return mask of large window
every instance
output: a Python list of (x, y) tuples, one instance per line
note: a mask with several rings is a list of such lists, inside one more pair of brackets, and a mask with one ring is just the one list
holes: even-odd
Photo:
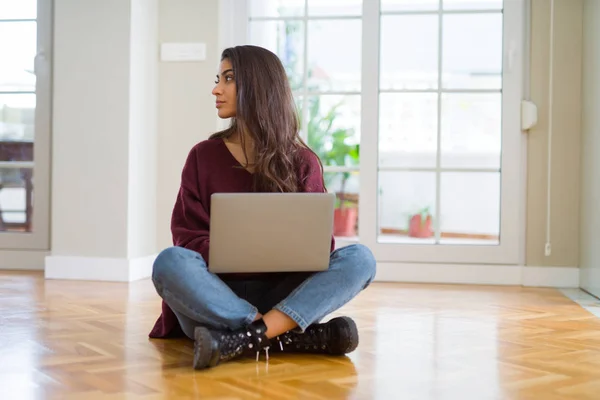
[(325, 181), (329, 190), (337, 193), (338, 200), (335, 215), (335, 235), (356, 238), (358, 233), (359, 159), (361, 120), (361, 79), (362, 7), (361, 1), (250, 1), (248, 12), (248, 42), (270, 49), (279, 55), (286, 68), (297, 102), (302, 128), (302, 136), (321, 159), (325, 167)]
[(372, 246), (381, 259), (392, 261), (492, 261), (511, 263), (517, 261), (520, 166), (520, 104), (522, 80), (523, 0), (249, 0), (236, 9), (235, 25), (225, 45), (249, 43), (266, 47), (278, 54), (287, 69), (301, 117), (303, 136), (324, 162), (327, 187), (338, 196), (334, 232), (343, 243), (359, 240)]
[(51, 11), (50, 2), (31, 0), (0, 0), (0, 88), (0, 248), (48, 248), (48, 231), (50, 120), (50, 31)]
[(412, 2), (383, 0), (380, 24), (379, 109), (379, 221), (380, 241), (443, 243), (498, 244), (500, 240), (500, 186), (502, 122), (503, 1), (474, 1)]

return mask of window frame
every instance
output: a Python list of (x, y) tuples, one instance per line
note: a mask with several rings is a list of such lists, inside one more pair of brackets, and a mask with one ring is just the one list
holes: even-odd
[[(32, 232), (0, 232), (0, 250), (48, 250), (50, 246), (50, 210), (51, 144), (52, 80), (53, 0), (37, 0), (37, 15), (35, 19), (37, 26), (37, 50), (34, 62), (36, 77), (36, 86), (35, 90), (36, 100), (34, 135), (33, 162), (21, 162), (17, 164), (10, 162), (0, 163), (4, 167), (12, 168), (20, 166), (33, 168), (33, 197)], [(0, 23), (13, 23), (13, 20), (2, 20)]]
[[(363, 0), (362, 28), (361, 103), (361, 159), (359, 168), (326, 167), (324, 171), (360, 170), (359, 231), (358, 240), (372, 249), (377, 259), (384, 262), (490, 264), (517, 265), (523, 262), (524, 225), (523, 221), (525, 167), (526, 161), (523, 155), (526, 144), (521, 126), (521, 103), (525, 92), (527, 59), (526, 55), (527, 43), (526, 29), (528, 25), (529, 0), (505, 0), (503, 10), (503, 84), (501, 89), (502, 97), (502, 150), (500, 172), (500, 243), (496, 245), (466, 245), (383, 243), (378, 241), (379, 172), (386, 169), (379, 167), (379, 96), (381, 92), (379, 85), (380, 47), (380, 34), (381, 14), (401, 14), (396, 12), (380, 12), (380, 0)], [(248, 6), (246, 1), (220, 0), (220, 32), (219, 43), (221, 48), (246, 42), (248, 27)], [(357, 241), (340, 236), (337, 240), (339, 248)], [(450, 12), (437, 10), (431, 13), (440, 15), (465, 12), (461, 11)], [(321, 19), (331, 20), (348, 18), (327, 16)], [(440, 28), (440, 47), (444, 33)], [(309, 29), (305, 29), (305, 46)], [(319, 19), (312, 17), (307, 17), (305, 12), (304, 19)], [(438, 174), (440, 169), (439, 163), (435, 169)], [(438, 184), (436, 196), (440, 197)]]

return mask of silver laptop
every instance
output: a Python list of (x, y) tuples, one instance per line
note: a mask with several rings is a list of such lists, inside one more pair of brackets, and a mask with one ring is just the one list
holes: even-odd
[(252, 273), (275, 272), (319, 271), (328, 269), (331, 247), (335, 195), (326, 193), (218, 193), (211, 196), (210, 227), (209, 268), (212, 273)]

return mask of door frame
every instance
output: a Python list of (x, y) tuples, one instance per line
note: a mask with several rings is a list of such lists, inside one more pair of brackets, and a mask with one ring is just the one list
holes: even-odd
[[(526, 168), (526, 138), (521, 128), (521, 103), (527, 92), (528, 56), (526, 52), (528, 48), (529, 0), (505, 0), (503, 11), (503, 75), (502, 98), (502, 155), (501, 162), (500, 243), (496, 245), (451, 245), (378, 243), (378, 144), (379, 98), (380, 0), (363, 0), (362, 30), (361, 143), (359, 202), (359, 224), (358, 241), (372, 249), (377, 261), (392, 263), (484, 264), (509, 265), (522, 265), (524, 261)], [(248, 6), (246, 0), (238, 3), (233, 0), (221, 0), (219, 4), (220, 22), (219, 43), (221, 48), (247, 42)], [(356, 238), (337, 237), (337, 248), (357, 242)], [(216, 126), (224, 128), (226, 121), (219, 121)]]
[[(377, 242), (378, 230), (379, 189), (378, 180), (379, 170), (378, 159), (379, 145), (378, 140), (379, 102), (380, 17), (379, 0), (363, 0), (362, 124), (360, 172), (359, 241), (371, 248), (377, 260), (381, 262), (406, 263), (498, 264), (515, 265), (522, 263), (521, 249), (522, 233), (522, 185), (524, 167), (522, 158), (523, 134), (521, 127), (521, 102), (524, 90), (524, 77), (525, 23), (523, 16), (526, 12), (526, 0), (509, 0), (504, 2), (503, 35), (502, 139), (500, 222), (500, 243), (496, 245), (449, 245), (386, 243)], [(342, 239), (342, 245), (350, 243)]]
[[(20, 167), (33, 167), (33, 175), (32, 232), (23, 233), (11, 232), (0, 232), (0, 250), (48, 250), (50, 245), (50, 205), (51, 151), (52, 97), (52, 68), (53, 18), (53, 2), (49, 0), (37, 0), (37, 51), (34, 63), (36, 78), (36, 91), (35, 128), (33, 154), (33, 162), (18, 163)], [(3, 166), (9, 166), (10, 162)]]

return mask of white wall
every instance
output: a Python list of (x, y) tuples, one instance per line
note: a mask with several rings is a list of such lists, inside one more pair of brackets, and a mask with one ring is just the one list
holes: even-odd
[(158, 0), (105, 0), (101, 2), (83, 2), (79, 0), (54, 0), (54, 105), (53, 124), (51, 254), (46, 260), (46, 276), (50, 278), (130, 280), (148, 276), (153, 256), (156, 252), (156, 207), (158, 54), (157, 50)]
[[(63, 265), (66, 257), (109, 258), (114, 260), (113, 268), (128, 267), (130, 260), (151, 255), (171, 244), (170, 223), (171, 212), (180, 182), (181, 169), (191, 147), (215, 131), (216, 116), (211, 93), (220, 53), (218, 46), (218, 0), (203, 1), (189, 0), (110, 0), (90, 3), (73, 0), (55, 0), (55, 38), (54, 119), (52, 205), (52, 247), (48, 265)], [(205, 42), (207, 47), (207, 61), (187, 63), (159, 63), (159, 45), (163, 42)]]
[(181, 169), (189, 151), (194, 144), (205, 139), (216, 130), (216, 112), (214, 106), (214, 99), (211, 93), (214, 83), (221, 51), (218, 47), (218, 0), (159, 0), (159, 42), (206, 42), (207, 59), (201, 62), (185, 63), (159, 63), (159, 109), (157, 205), (156, 213), (157, 223), (157, 245), (159, 249), (170, 246), (172, 242), (170, 230), (170, 217), (180, 183)]
[(52, 168), (51, 249), (53, 255), (70, 255), (100, 257), (127, 257), (128, 141), (129, 115), (130, 1), (106, 0), (99, 2), (75, 0), (54, 0), (54, 30), (53, 131)]
[(580, 259), (581, 273), (581, 287), (600, 297), (600, 152), (600, 0), (584, 0), (583, 79), (583, 110), (582, 119), (583, 127), (581, 168), (582, 172), (581, 209), (580, 217), (581, 225)]
[(132, 258), (145, 256), (156, 252), (156, 184), (158, 167), (157, 163), (158, 97), (158, 45), (157, 41), (158, 29), (158, 0), (131, 0), (130, 76), (129, 129), (129, 171), (128, 202), (128, 256)]
[(538, 123), (527, 135), (527, 167), (526, 264), (530, 266), (561, 266), (574, 267), (579, 265), (579, 249), (580, 161), (581, 113), (582, 34), (583, 0), (555, 0), (553, 77), (554, 105), (551, 117), (553, 122), (551, 173), (551, 207), (550, 218), (552, 251), (550, 256), (545, 256), (547, 203), (548, 191), (547, 181), (548, 167), (549, 76), (550, 56), (550, 0), (531, 0), (530, 98), (538, 107)]

